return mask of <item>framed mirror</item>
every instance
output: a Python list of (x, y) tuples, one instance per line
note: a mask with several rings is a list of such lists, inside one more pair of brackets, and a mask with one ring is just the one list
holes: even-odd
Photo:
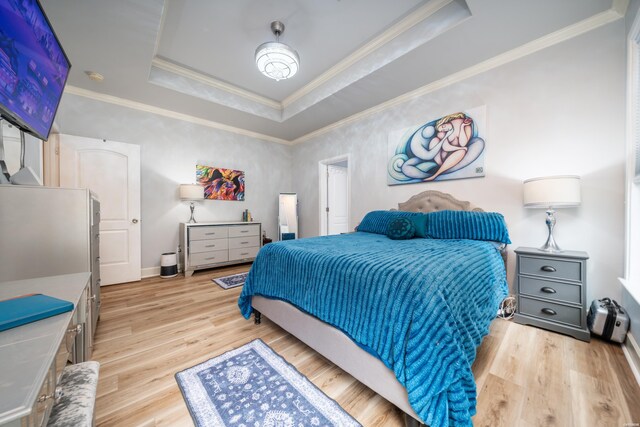
[(297, 206), (298, 202), (296, 193), (280, 193), (279, 196), (278, 232), (279, 241), (286, 240), (298, 239), (298, 221)]

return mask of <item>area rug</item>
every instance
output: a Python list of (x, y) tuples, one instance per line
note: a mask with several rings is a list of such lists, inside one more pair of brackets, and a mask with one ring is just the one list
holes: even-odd
[(229, 289), (244, 285), (248, 273), (244, 272), (246, 273), (241, 273), (223, 277), (219, 278), (212, 279), (213, 282), (217, 284), (224, 289)]
[(192, 417), (196, 426), (243, 426), (282, 427), (313, 426), (361, 426), (351, 416), (261, 340), (257, 339), (245, 345), (178, 373), (175, 376)]

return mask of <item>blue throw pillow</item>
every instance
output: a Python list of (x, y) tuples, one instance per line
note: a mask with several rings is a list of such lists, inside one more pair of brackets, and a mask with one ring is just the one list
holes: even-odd
[(391, 239), (396, 240), (404, 240), (413, 238), (415, 234), (415, 228), (412, 219), (408, 218), (397, 218), (392, 220), (388, 227), (386, 235)]
[(427, 236), (431, 238), (444, 239), (468, 239), (475, 240), (494, 241), (509, 244), (511, 243), (505, 221), (503, 216), (499, 213), (485, 212), (450, 211), (450, 210), (427, 213), (428, 218), (427, 223)]
[(414, 237), (424, 238), (428, 237), (427, 234), (427, 222), (428, 218), (426, 214), (422, 214), (420, 215), (413, 216), (410, 218), (412, 221), (415, 229), (415, 233)]
[(357, 231), (367, 232), (386, 235), (389, 225), (394, 219), (401, 218), (406, 218), (410, 219), (424, 216), (424, 213), (400, 211), (384, 211), (381, 210), (377, 211), (372, 211), (367, 213), (357, 228)]

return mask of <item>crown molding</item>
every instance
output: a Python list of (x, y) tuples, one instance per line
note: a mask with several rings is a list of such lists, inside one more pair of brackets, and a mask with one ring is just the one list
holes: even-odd
[[(237, 134), (279, 144), (290, 145), (300, 144), (346, 125), (441, 89), (521, 58), (575, 37), (615, 21), (624, 17), (630, 0), (613, 0), (611, 8), (584, 20), (544, 36), (470, 67), (392, 99), (306, 134), (291, 141), (227, 125), (213, 121), (157, 107), (143, 103), (67, 85), (64, 92), (70, 94), (130, 108)], [(280, 103), (245, 90), (249, 94), (280, 105)], [(451, 2), (444, 0), (439, 3), (441, 7)], [(167, 64), (176, 65), (169, 62), (154, 58)], [(204, 76), (206, 78), (218, 82), (217, 80)], [(189, 70), (176, 66), (190, 72)]]
[(158, 68), (201, 83), (232, 94), (280, 111), (283, 109), (282, 103), (241, 88), (237, 86), (227, 83), (212, 77), (192, 70), (164, 59), (157, 56), (153, 58), (151, 65)]
[(385, 31), (321, 74), (321, 75), (287, 97), (282, 102), (282, 106), (285, 108), (301, 98), (307, 95), (320, 86), (326, 83), (382, 46), (386, 44), (424, 20), (454, 0), (437, 0), (429, 2), (425, 5), (419, 8)]
[(162, 116), (212, 128), (266, 141), (290, 146), (291, 142), (287, 140), (232, 126), (182, 113), (177, 112), (147, 104), (93, 91), (69, 85), (66, 85), (64, 92), (69, 94), (129, 108)]
[[(274, 109), (280, 115), (279, 119), (259, 114), (256, 115), (281, 123), (285, 120), (284, 114), (286, 107), (310, 94), (315, 90), (338, 76), (350, 67), (363, 60), (374, 52), (434, 14), (455, 0), (433, 0), (415, 10), (372, 40), (365, 44), (321, 74), (321, 75), (288, 96), (281, 102), (265, 97), (254, 92), (247, 90), (178, 64), (154, 54), (151, 64), (152, 69), (156, 68), (205, 85), (265, 106)], [(156, 46), (154, 53), (157, 50), (167, 8), (165, 0), (161, 29), (156, 40)], [(209, 103), (217, 101), (208, 99)], [(254, 114), (251, 110), (244, 111)]]
[(628, 6), (628, 0), (613, 0), (612, 8), (579, 22), (544, 36), (501, 54), (414, 90), (360, 112), (292, 140), (292, 144), (299, 144), (329, 132), (346, 125), (373, 115), (401, 104), (441, 89), (534, 53), (562, 42), (578, 36), (624, 17), (626, 7), (619, 9), (625, 2)]
[(612, 10), (619, 14), (623, 16), (625, 15), (629, 4), (629, 0), (613, 0), (611, 10)]

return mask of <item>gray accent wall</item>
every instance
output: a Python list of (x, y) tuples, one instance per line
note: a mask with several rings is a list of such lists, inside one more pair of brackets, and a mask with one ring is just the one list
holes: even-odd
[(195, 168), (197, 163), (245, 171), (246, 189), (245, 202), (209, 200), (196, 203), (195, 217), (198, 222), (213, 221), (241, 220), (243, 209), (249, 209), (255, 221), (261, 221), (269, 237), (276, 236), (278, 200), (279, 192), (291, 192), (291, 150), (289, 146), (264, 141), (183, 121), (69, 94), (64, 94), (56, 119), (61, 133), (141, 145), (141, 202), (142, 268), (159, 267), (161, 253), (177, 250), (179, 223), (189, 220), (189, 204), (179, 200), (178, 184), (195, 182)]
[[(508, 275), (512, 285), (515, 268), (513, 249), (519, 246), (541, 246), (546, 239), (545, 210), (522, 208), (522, 180), (533, 177), (576, 173), (582, 177), (582, 207), (558, 210), (555, 238), (563, 249), (588, 251), (588, 301), (606, 296), (620, 298), (620, 286), (617, 278), (623, 275), (624, 245), (625, 107), (625, 22), (620, 20), (577, 37), (468, 79), (343, 126), (293, 148), (293, 185), (300, 198), (300, 224), (302, 237), (318, 235), (319, 229), (318, 161), (349, 153), (351, 157), (351, 229), (356, 225), (369, 210), (393, 208), (413, 195), (429, 189), (448, 192), (463, 200), (468, 200), (486, 210), (504, 213), (511, 235)], [(487, 122), (485, 165), (486, 178), (393, 186), (386, 185), (387, 141), (390, 132), (423, 123), (446, 114), (486, 104)]]

